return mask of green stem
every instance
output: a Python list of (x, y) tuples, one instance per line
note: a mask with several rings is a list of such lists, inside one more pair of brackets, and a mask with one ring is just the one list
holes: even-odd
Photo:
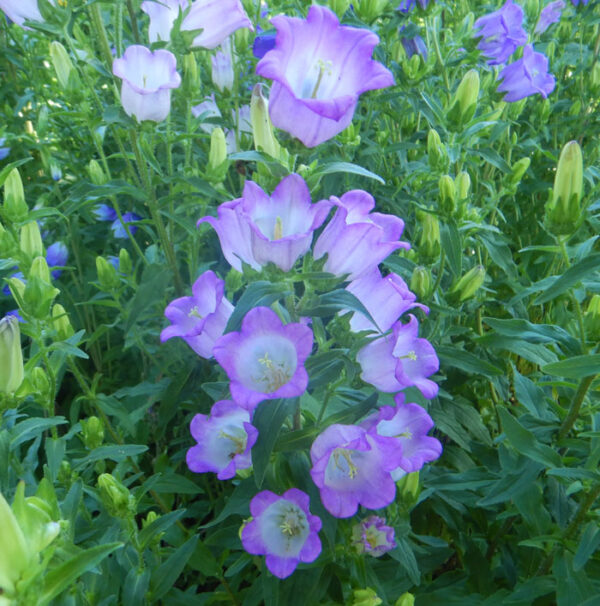
[(134, 6), (132, 0), (128, 0), (126, 2), (129, 15), (132, 32), (133, 37), (136, 43), (136, 44), (140, 44), (140, 37), (137, 25), (137, 14)]
[(559, 431), (558, 438), (559, 441), (563, 439), (570, 431), (578, 417), (580, 409), (584, 400), (586, 394), (596, 376), (597, 375), (590, 375), (592, 376), (585, 377), (581, 380), (572, 402), (568, 413)]
[(445, 266), (446, 257), (444, 248), (442, 246), (440, 256), (440, 261), (439, 265), (438, 274), (431, 293), (430, 298), (434, 295), (440, 285), (442, 279)]
[(439, 31), (437, 25), (437, 17), (434, 17), (432, 21), (433, 31), (433, 37), (434, 49), (436, 57), (440, 66), (446, 89), (449, 93), (450, 89), (450, 85), (447, 70), (441, 54), (438, 37)]
[[(570, 291), (570, 298), (575, 310), (577, 319), (583, 353), (587, 353), (586, 338), (583, 313), (580, 305), (574, 294)], [(566, 246), (567, 237), (564, 238), (559, 236), (558, 240), (562, 256), (568, 269), (571, 265)]]

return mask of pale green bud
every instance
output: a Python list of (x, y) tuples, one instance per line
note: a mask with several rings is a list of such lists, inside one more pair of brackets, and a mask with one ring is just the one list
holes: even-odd
[(44, 248), (39, 227), (36, 221), (31, 221), (22, 227), (20, 231), (20, 250), (31, 258), (44, 255)]
[(42, 256), (37, 256), (32, 262), (28, 275), (28, 279), (37, 278), (49, 284), (51, 283), (51, 276), (49, 268), (46, 259)]
[(358, 0), (353, 3), (356, 14), (363, 20), (369, 23), (373, 21), (383, 13), (385, 9), (389, 4), (389, 0)]
[(584, 324), (588, 338), (593, 341), (600, 339), (600, 295), (596, 294), (591, 298), (584, 316)]
[(114, 516), (124, 518), (128, 516), (132, 510), (132, 498), (128, 489), (111, 475), (107, 473), (103, 473), (98, 478), (97, 483), (100, 497), (104, 505), (109, 513)]
[(471, 185), (471, 180), (469, 174), (465, 171), (461, 171), (455, 178), (455, 184), (457, 200), (460, 201), (466, 200), (468, 198)]
[(340, 20), (347, 10), (350, 4), (350, 0), (329, 0), (329, 6), (332, 11), (336, 13)]
[(409, 79), (413, 80), (418, 78), (422, 60), (419, 54), (417, 53), (411, 56), (410, 58), (406, 58), (402, 63), (402, 67), (406, 75)]
[(224, 178), (228, 168), (226, 142), (224, 132), (220, 127), (215, 127), (211, 134), (211, 141), (209, 153), (209, 159), (207, 167), (207, 176), (210, 181), (214, 183), (220, 183)]
[(74, 334), (74, 330), (71, 324), (67, 313), (63, 306), (59, 304), (55, 304), (52, 308), (52, 322), (54, 327), (57, 332), (57, 335), (60, 340), (65, 340), (69, 338)]
[(480, 84), (479, 74), (477, 70), (471, 69), (465, 74), (458, 87), (454, 96), (449, 112), (449, 117), (458, 123), (463, 124), (471, 120), (476, 110), (477, 99), (479, 94)]
[(442, 142), (438, 133), (434, 128), (428, 131), (427, 142), (427, 150), (429, 163), (430, 167), (434, 170), (444, 171), (448, 169), (449, 161), (448, 154), (446, 148)]
[(54, 298), (61, 292), (51, 284), (50, 273), (46, 260), (42, 257), (36, 257), (32, 263), (27, 279), (23, 298), (26, 310), (39, 319), (45, 319), (50, 313), (50, 307)]
[(410, 290), (416, 294), (419, 300), (427, 300), (432, 293), (433, 284), (431, 274), (429, 270), (422, 266), (417, 266), (413, 271), (410, 283)]
[(253, 89), (251, 97), (250, 109), (253, 134), (255, 147), (257, 151), (262, 151), (274, 158), (279, 158), (280, 154), (280, 146), (274, 135), (272, 126), (268, 112), (268, 100), (263, 96), (262, 86), (259, 82)]
[(0, 392), (10, 394), (14, 393), (20, 386), (24, 378), (24, 372), (19, 323), (15, 316), (5, 316), (0, 322)]
[(40, 367), (35, 367), (31, 372), (31, 382), (33, 387), (35, 391), (43, 395), (49, 394), (51, 385), (47, 375), (45, 371)]
[(102, 289), (108, 291), (118, 287), (119, 283), (119, 278), (115, 269), (112, 264), (99, 255), (96, 259), (96, 265), (98, 280)]
[(18, 302), (20, 307), (20, 302), (24, 300), (26, 285), (23, 281), (17, 278), (8, 278), (7, 281), (12, 295), (14, 299)]
[(590, 83), (591, 87), (595, 90), (600, 89), (600, 62), (595, 62), (591, 72)]
[(99, 447), (103, 443), (104, 437), (104, 430), (102, 421), (97, 416), (92, 416), (87, 419), (84, 419), (80, 422), (82, 430), (84, 444), (86, 448), (92, 450)]
[(29, 563), (29, 556), (25, 537), (21, 528), (11, 508), (0, 492), (0, 545), (3, 547), (0, 550), (0, 587), (2, 587), (4, 594), (12, 594), (15, 590), (15, 584), (20, 578), (22, 573), (26, 570)]
[(394, 606), (414, 606), (415, 602), (415, 598), (413, 594), (406, 592), (397, 599), (399, 600), (396, 601)]
[(78, 76), (68, 53), (62, 44), (57, 41), (53, 41), (50, 45), (50, 55), (57, 77), (59, 83), (62, 89), (70, 92), (78, 89), (80, 84)]
[(353, 597), (352, 606), (377, 606), (383, 603), (382, 602), (381, 598), (379, 598), (374, 590), (370, 588), (364, 589), (355, 589), (353, 592)]
[(420, 492), (420, 480), (419, 471), (406, 474), (395, 484), (397, 484), (400, 500), (407, 509), (411, 509), (417, 502)]
[(192, 51), (184, 56), (183, 63), (183, 89), (187, 92), (196, 92), (199, 84), (198, 68), (195, 56)]
[(571, 141), (564, 146), (559, 159), (554, 182), (554, 186), (551, 200), (546, 205), (546, 222), (550, 230), (557, 235), (567, 235), (573, 233), (580, 223), (581, 215), (580, 203), (583, 189), (583, 159), (580, 145), (575, 141)]
[(522, 158), (512, 165), (510, 174), (508, 179), (511, 186), (517, 186), (520, 182), (530, 165), (531, 161), (529, 157)]
[(14, 251), (16, 243), (14, 238), (9, 232), (5, 230), (4, 226), (0, 222), (0, 257), (10, 257)]
[(460, 278), (450, 291), (450, 294), (457, 294), (460, 302), (461, 302), (473, 296), (479, 288), (483, 285), (486, 274), (485, 270), (482, 265), (477, 265), (470, 270)]
[(419, 252), (423, 255), (425, 259), (430, 261), (437, 258), (440, 254), (441, 246), (440, 229), (439, 220), (432, 214), (422, 211), (417, 211), (417, 218), (422, 228), (419, 243)]
[(108, 179), (99, 163), (93, 158), (88, 164), (87, 171), (91, 181), (95, 185), (104, 185), (108, 180)]
[[(36, 128), (39, 135), (41, 137), (45, 136), (47, 130), (49, 117), (49, 111), (47, 105), (42, 105), (39, 112), (37, 122)], [(47, 163), (47, 159), (46, 154), (42, 150), (42, 159), (45, 166)]]
[(119, 271), (124, 275), (131, 275), (133, 268), (131, 257), (126, 249), (120, 249), (119, 254)]
[(456, 209), (456, 189), (454, 181), (449, 175), (442, 175), (439, 180), (438, 184), (439, 188), (439, 207), (442, 212), (447, 215), (451, 215)]

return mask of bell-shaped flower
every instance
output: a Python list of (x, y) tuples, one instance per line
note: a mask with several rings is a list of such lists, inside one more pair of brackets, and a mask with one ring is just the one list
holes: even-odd
[[(66, 246), (63, 242), (57, 241), (48, 247), (46, 251), (46, 261), (49, 267), (60, 267), (66, 265), (68, 258), (68, 250)], [(63, 270), (58, 269), (54, 269), (51, 273), (53, 279), (59, 278)]]
[(238, 469), (247, 469), (252, 465), (251, 450), (258, 436), (258, 431), (251, 423), (249, 411), (229, 400), (223, 400), (215, 402), (211, 409), (210, 416), (199, 414), (195, 415), (190, 426), (191, 434), (198, 443), (187, 451), (186, 461), (190, 470), (198, 473), (207, 472), (215, 472), (219, 480), (225, 480), (234, 477)]
[(420, 390), (424, 397), (430, 399), (436, 396), (438, 391), (438, 384), (426, 378), (439, 370), (439, 361), (432, 345), (426, 339), (418, 338), (418, 320), (412, 314), (409, 321), (406, 325), (399, 321), (392, 326), (392, 334), (375, 339), (357, 353), (357, 359), (362, 369), (361, 377), (364, 381), (373, 385), (381, 391), (388, 393), (397, 392), (407, 387), (414, 386)]
[(0, 137), (0, 160), (2, 160), (6, 158), (10, 154), (11, 148), (9, 147), (4, 147), (6, 140), (6, 138)]
[(400, 465), (401, 453), (393, 439), (369, 433), (362, 426), (334, 424), (325, 429), (313, 442), (310, 453), (312, 463), (311, 476), (320, 491), (321, 500), (325, 508), (335, 517), (346, 518), (355, 514), (359, 505), (371, 509), (377, 509), (387, 506), (394, 500), (396, 488), (390, 472)]
[(394, 529), (386, 524), (384, 519), (378, 516), (373, 515), (368, 517), (361, 522), (354, 525), (352, 529), (352, 542), (354, 547), (359, 554), (365, 553), (374, 557), (379, 557), (385, 553), (395, 548), (396, 546)]
[(482, 37), (477, 47), (489, 59), (488, 64), (493, 65), (503, 64), (519, 46), (526, 44), (527, 40), (527, 32), (522, 28), (523, 18), (523, 9), (511, 0), (507, 0), (499, 10), (478, 19), (474, 22), (475, 37)]
[(348, 279), (354, 280), (371, 270), (398, 248), (410, 248), (409, 244), (398, 241), (404, 229), (404, 221), (393, 215), (371, 212), (375, 205), (373, 197), (363, 190), (353, 190), (338, 198), (333, 196), (329, 199), (337, 208), (336, 213), (316, 241), (313, 252), (314, 258), (318, 259), (327, 254), (324, 270), (337, 275), (348, 275)]
[(311, 5), (306, 19), (279, 15), (270, 20), (277, 30), (275, 48), (267, 53), (257, 65), (256, 73), (273, 81), (269, 102), (269, 114), (274, 125), (298, 138), (308, 147), (313, 147), (335, 136), (349, 125), (353, 117), (359, 95), (366, 91), (394, 85), (393, 75), (381, 64), (371, 59), (373, 49), (379, 42), (378, 36), (369, 30), (340, 25), (337, 16), (330, 9), (317, 5)]
[[(8, 18), (19, 26), (23, 26), (25, 20), (43, 22), (44, 20), (39, 10), (38, 4), (38, 0), (0, 0), (0, 9), (5, 13)], [(55, 4), (54, 0), (50, 0), (50, 4)]]
[(192, 288), (192, 296), (181, 297), (171, 302), (165, 310), (165, 315), (172, 324), (161, 331), (161, 343), (173, 337), (180, 337), (200, 356), (208, 359), (213, 356), (213, 347), (216, 341), (223, 333), (233, 310), (233, 306), (224, 296), (225, 283), (211, 271), (207, 271), (196, 280)]
[(562, 0), (555, 0), (543, 8), (541, 12), (535, 28), (534, 33), (539, 34), (543, 33), (553, 23), (560, 21), (562, 10), (565, 6), (565, 2)]
[(395, 439), (401, 455), (399, 466), (390, 473), (395, 482), (408, 473), (412, 473), (420, 470), (424, 464), (437, 459), (441, 455), (442, 449), (441, 443), (435, 438), (426, 435), (434, 425), (433, 421), (425, 409), (414, 403), (405, 403), (405, 394), (399, 393), (394, 398), (396, 406), (384, 406), (375, 414), (364, 420), (361, 424), (368, 432)]
[(545, 99), (555, 88), (555, 79), (553, 75), (548, 73), (548, 60), (545, 54), (534, 52), (533, 47), (530, 43), (524, 47), (522, 58), (506, 66), (500, 73), (498, 78), (503, 80), (496, 90), (507, 93), (503, 101), (513, 102), (538, 93)]
[(148, 120), (159, 122), (165, 119), (169, 113), (171, 89), (179, 87), (182, 79), (176, 70), (176, 58), (171, 52), (164, 49), (160, 49), (153, 52), (141, 45), (132, 45), (127, 48), (123, 56), (114, 60), (113, 65), (113, 74), (122, 79), (121, 102), (126, 113), (131, 116), (135, 116), (138, 121)]
[(308, 375), (303, 364), (311, 352), (313, 343), (313, 335), (311, 329), (301, 323), (290, 323), (285, 326), (275, 312), (266, 307), (257, 307), (250, 310), (243, 319), (240, 332), (230, 332), (220, 337), (214, 345), (213, 354), (230, 379), (230, 389), (234, 402), (251, 409), (264, 400), (300, 396), (306, 389), (308, 382)]
[(320, 518), (310, 513), (308, 495), (299, 489), (291, 488), (280, 496), (270, 491), (261, 491), (250, 501), (251, 520), (243, 526), (240, 534), (243, 547), (249, 553), (255, 555), (266, 555), (265, 563), (271, 573), (281, 579), (286, 578), (292, 574), (300, 562), (311, 563), (318, 557), (322, 548), (318, 533), (322, 526)]
[(213, 83), (219, 91), (232, 90), (234, 82), (234, 65), (232, 41), (229, 36), (211, 58), (211, 76)]
[(149, 38), (151, 43), (160, 40), (168, 41), (175, 20), (181, 10), (185, 15), (181, 24), (181, 31), (204, 30), (192, 41), (192, 46), (213, 49), (223, 42), (228, 36), (239, 28), (246, 27), (252, 29), (252, 25), (246, 13), (240, 0), (196, 0), (190, 4), (190, 0), (165, 0), (155, 1), (145, 0), (141, 6), (142, 10), (150, 16)]
[(137, 231), (137, 226), (134, 225), (135, 222), (139, 221), (142, 217), (132, 212), (127, 212), (122, 215), (123, 223), (118, 217), (111, 223), (111, 230), (115, 238), (124, 239), (129, 237), (125, 228), (125, 224), (129, 225), (129, 230), (132, 235)]
[(376, 326), (364, 315), (358, 312), (354, 313), (350, 320), (350, 327), (352, 331), (357, 332), (368, 330), (383, 333), (390, 329), (403, 313), (415, 307), (419, 307), (428, 313), (429, 309), (425, 306), (416, 302), (416, 295), (410, 291), (407, 285), (399, 275), (392, 273), (382, 277), (378, 267), (374, 267), (361, 277), (351, 282), (345, 289), (356, 296), (375, 320)]
[(208, 222), (217, 232), (225, 258), (238, 271), (242, 271), (242, 261), (257, 270), (267, 263), (272, 262), (284, 271), (289, 271), (298, 259), (309, 250), (314, 232), (324, 221), (331, 207), (329, 201), (321, 201), (312, 205), (309, 190), (304, 180), (296, 173), (283, 178), (270, 197), (254, 182), (246, 180), (242, 198), (221, 204), (218, 208), (218, 217), (203, 217), (198, 223)]

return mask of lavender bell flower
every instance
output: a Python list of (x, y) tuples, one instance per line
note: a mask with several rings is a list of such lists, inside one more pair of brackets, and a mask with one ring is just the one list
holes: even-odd
[(353, 190), (338, 198), (333, 196), (329, 199), (337, 208), (335, 215), (325, 228), (315, 243), (313, 254), (316, 260), (328, 254), (323, 270), (338, 275), (349, 275), (348, 279), (355, 280), (376, 266), (397, 248), (410, 248), (409, 244), (398, 241), (404, 228), (403, 220), (392, 215), (369, 212), (375, 207), (375, 201), (371, 195), (361, 190)]
[(427, 463), (440, 457), (442, 450), (441, 443), (435, 438), (426, 435), (434, 425), (433, 421), (427, 412), (420, 406), (414, 403), (405, 404), (405, 394), (399, 393), (394, 398), (396, 406), (384, 406), (375, 414), (367, 418), (361, 424), (368, 432), (383, 436), (391, 437), (396, 440), (398, 449), (401, 453), (400, 465), (391, 472), (392, 480), (397, 481), (406, 474), (418, 471)]
[[(409, 58), (416, 54), (421, 55), (426, 62), (428, 55), (428, 50), (426, 46), (425, 42), (421, 36), (417, 35), (412, 38), (402, 37), (400, 39), (407, 56)], [(403, 27), (399, 30), (401, 31), (404, 29)]]
[[(39, 10), (37, 0), (0, 0), (0, 9), (5, 13), (8, 18), (19, 26), (23, 26), (25, 20), (43, 22), (44, 20)], [(54, 0), (50, 0), (51, 4), (54, 4)]]
[(251, 521), (245, 524), (241, 531), (241, 539), (244, 549), (250, 554), (266, 556), (265, 563), (271, 573), (281, 579), (286, 578), (292, 574), (300, 562), (311, 563), (321, 554), (321, 542), (317, 534), (321, 528), (321, 519), (309, 513), (309, 495), (293, 487), (280, 496), (270, 491), (261, 491), (250, 502)]
[(547, 30), (549, 26), (553, 23), (560, 21), (562, 9), (566, 6), (564, 0), (557, 0), (552, 2), (551, 2), (546, 6), (542, 10), (534, 31), (536, 34), (540, 34)]
[(360, 350), (357, 354), (357, 359), (362, 369), (361, 377), (364, 381), (373, 385), (381, 391), (388, 393), (397, 392), (407, 387), (414, 386), (420, 390), (425, 398), (431, 399), (437, 395), (438, 387), (436, 383), (426, 378), (439, 370), (439, 361), (433, 347), (426, 339), (418, 338), (418, 320), (410, 314), (410, 320), (407, 325), (399, 321), (392, 326), (392, 334), (374, 340)]
[(161, 0), (157, 2), (146, 0), (141, 5), (142, 10), (148, 14), (150, 18), (149, 38), (151, 43), (160, 40), (168, 41), (173, 24), (180, 11), (184, 11), (190, 7), (181, 24), (181, 31), (204, 30), (192, 41), (192, 46), (213, 49), (223, 42), (229, 35), (238, 29), (244, 27), (252, 29), (252, 25), (242, 5), (240, 0), (196, 0), (190, 4), (190, 0)]
[(124, 224), (127, 224), (132, 235), (137, 231), (137, 226), (132, 224), (139, 221), (142, 217), (132, 212), (127, 212), (122, 215), (123, 223), (119, 219), (115, 219), (111, 225), (111, 229), (115, 238), (124, 239), (129, 238)]
[(325, 508), (335, 517), (346, 518), (355, 514), (359, 505), (371, 509), (377, 509), (387, 506), (394, 500), (396, 488), (390, 472), (400, 465), (401, 453), (393, 439), (370, 433), (360, 426), (334, 424), (325, 429), (313, 442), (310, 453), (312, 463), (311, 476), (320, 491), (321, 500)]
[(373, 515), (366, 518), (361, 522), (353, 526), (352, 531), (352, 543), (356, 550), (360, 554), (365, 553), (374, 557), (379, 557), (385, 553), (395, 548), (396, 546), (394, 529), (385, 524), (385, 519), (378, 516)]
[(223, 42), (220, 50), (217, 50), (215, 54), (211, 58), (211, 63), (212, 69), (211, 73), (212, 81), (219, 91), (232, 90), (234, 82), (233, 57), (232, 41), (230, 37)]
[(523, 10), (518, 4), (514, 4), (511, 0), (507, 0), (501, 9), (476, 20), (474, 24), (475, 31), (474, 36), (482, 38), (477, 47), (489, 59), (488, 64), (493, 65), (503, 64), (517, 48), (527, 42), (527, 34), (522, 26), (523, 20)]
[(162, 343), (173, 337), (180, 337), (200, 356), (207, 359), (213, 357), (213, 347), (217, 339), (222, 336), (228, 321), (233, 311), (233, 306), (224, 296), (225, 283), (211, 271), (206, 271), (194, 283), (192, 287), (192, 296), (181, 297), (171, 302), (165, 310), (165, 315), (172, 324), (161, 331), (160, 339)]
[(253, 53), (256, 58), (262, 59), (267, 52), (275, 48), (276, 40), (276, 33), (262, 33), (256, 36), (253, 45)]
[(545, 99), (555, 88), (555, 79), (553, 75), (548, 73), (548, 60), (545, 54), (534, 52), (533, 47), (530, 43), (524, 47), (522, 58), (506, 66), (500, 73), (498, 78), (503, 80), (496, 90), (507, 93), (503, 101), (512, 102), (517, 101), (531, 95), (538, 93)]
[(428, 313), (429, 309), (425, 306), (416, 302), (416, 295), (410, 291), (407, 285), (401, 277), (393, 272), (382, 278), (379, 268), (375, 267), (359, 278), (351, 282), (345, 289), (355, 295), (366, 308), (376, 322), (377, 327), (363, 314), (355, 312), (350, 320), (350, 327), (352, 331), (357, 332), (368, 330), (383, 333), (390, 329), (403, 313), (412, 308), (419, 307)]
[(95, 206), (92, 212), (96, 219), (103, 221), (113, 221), (117, 218), (117, 214), (115, 210), (111, 207), (105, 204), (100, 204)]
[(186, 461), (190, 470), (197, 473), (208, 472), (217, 473), (218, 480), (225, 480), (234, 477), (238, 469), (247, 469), (252, 465), (251, 450), (258, 436), (258, 431), (250, 422), (250, 412), (229, 400), (218, 401), (212, 406), (210, 416), (199, 414), (195, 415), (191, 422), (190, 429), (193, 437), (197, 441), (197, 445), (189, 449), (186, 456)]
[(275, 312), (266, 307), (258, 307), (250, 310), (243, 319), (240, 332), (230, 332), (219, 338), (214, 345), (213, 354), (230, 379), (230, 390), (234, 401), (243, 406), (252, 409), (263, 400), (299, 396), (305, 391), (308, 383), (308, 375), (303, 364), (311, 352), (313, 343), (313, 335), (311, 329), (300, 323), (283, 324)]
[(169, 113), (171, 89), (179, 87), (182, 79), (176, 70), (176, 58), (171, 52), (164, 49), (160, 49), (153, 52), (141, 45), (132, 45), (127, 48), (122, 58), (115, 59), (113, 63), (113, 74), (123, 80), (121, 91), (121, 102), (126, 113), (131, 116), (135, 116), (138, 121), (148, 120), (159, 122), (165, 119)]
[(298, 138), (308, 147), (313, 147), (335, 136), (349, 125), (354, 113), (359, 95), (366, 91), (394, 85), (392, 73), (379, 63), (371, 59), (372, 50), (380, 40), (374, 33), (367, 30), (340, 25), (338, 18), (333, 12), (323, 6), (311, 5), (306, 20), (281, 15), (270, 20), (277, 30), (275, 48), (267, 53), (256, 66), (256, 74), (273, 80), (269, 102), (269, 112), (273, 124)]
[[(57, 241), (48, 247), (46, 253), (46, 262), (50, 268), (55, 267), (65, 266), (68, 259), (68, 250), (65, 244), (59, 241)], [(63, 270), (57, 269), (51, 271), (52, 278), (57, 279), (61, 274)]]
[(204, 217), (197, 223), (208, 222), (217, 232), (225, 258), (238, 271), (242, 271), (242, 261), (257, 270), (267, 263), (272, 262), (284, 271), (289, 271), (298, 259), (309, 250), (314, 232), (324, 221), (331, 207), (329, 201), (322, 201), (312, 204), (309, 190), (304, 180), (296, 173), (284, 178), (275, 189), (271, 197), (252, 181), (246, 181), (242, 198), (221, 204), (218, 208), (218, 218)]

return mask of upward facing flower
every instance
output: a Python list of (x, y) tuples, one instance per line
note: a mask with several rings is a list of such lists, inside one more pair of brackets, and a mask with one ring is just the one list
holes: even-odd
[(483, 37), (477, 46), (486, 57), (490, 58), (489, 65), (496, 65), (504, 63), (517, 48), (527, 42), (527, 34), (522, 26), (523, 18), (523, 9), (511, 0), (507, 0), (501, 9), (476, 20), (474, 26), (476, 32), (474, 37)]
[(275, 48), (264, 55), (256, 69), (257, 74), (273, 80), (269, 102), (270, 117), (275, 126), (288, 132), (302, 141), (307, 147), (313, 147), (331, 138), (346, 128), (352, 119), (359, 95), (368, 90), (383, 88), (394, 84), (393, 76), (383, 65), (371, 59), (372, 50), (380, 39), (369, 30), (342, 26), (334, 13), (325, 7), (314, 5), (309, 8), (307, 20), (279, 15), (271, 20), (277, 31)]
[(128, 115), (136, 117), (138, 121), (148, 120), (159, 122), (166, 118), (170, 110), (170, 89), (180, 87), (181, 79), (176, 70), (176, 58), (171, 52), (161, 49), (152, 52), (148, 48), (138, 45), (132, 45), (126, 49), (123, 57), (116, 59), (113, 63), (113, 74), (122, 79), (121, 100), (124, 110)]

